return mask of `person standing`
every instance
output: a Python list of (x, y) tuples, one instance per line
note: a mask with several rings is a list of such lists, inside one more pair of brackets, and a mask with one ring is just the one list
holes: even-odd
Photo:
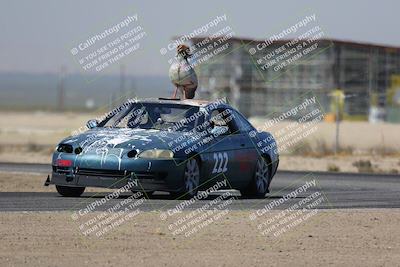
[(198, 85), (198, 80), (195, 71), (189, 63), (188, 58), (191, 57), (190, 48), (187, 46), (182, 44), (177, 47), (177, 51), (176, 60), (171, 66), (169, 72), (169, 76), (172, 82), (176, 87), (172, 98), (176, 98), (178, 93), (178, 92), (182, 95), (183, 99), (192, 99), (195, 97), (195, 93)]

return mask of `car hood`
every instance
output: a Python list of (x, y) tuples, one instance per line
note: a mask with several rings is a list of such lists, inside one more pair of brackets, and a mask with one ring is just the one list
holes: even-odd
[(179, 132), (171, 132), (152, 129), (107, 128), (94, 128), (84, 133), (66, 138), (59, 143), (72, 145), (74, 149), (80, 147), (82, 148), (82, 153), (90, 153), (92, 152), (97, 153), (101, 150), (118, 149), (129, 149), (127, 150), (137, 149), (141, 151), (154, 148), (161, 149), (174, 149), (169, 144), (173, 141), (182, 136), (182, 135), (189, 136), (189, 133)]

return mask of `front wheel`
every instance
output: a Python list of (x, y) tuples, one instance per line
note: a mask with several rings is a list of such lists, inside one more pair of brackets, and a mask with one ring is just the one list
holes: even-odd
[(183, 184), (180, 191), (171, 194), (174, 198), (178, 198), (185, 199), (191, 198), (197, 195), (200, 179), (200, 168), (198, 160), (194, 158), (187, 160), (184, 171), (183, 180)]
[(249, 185), (246, 189), (240, 191), (242, 196), (245, 197), (260, 198), (264, 198), (266, 193), (270, 192), (269, 191), (268, 186), (269, 188), (270, 175), (271, 177), (270, 170), (267, 160), (266, 159), (262, 157), (258, 159), (253, 177), (253, 178)]
[(85, 191), (85, 187), (76, 187), (62, 186), (56, 185), (56, 189), (59, 194), (65, 197), (77, 197), (81, 196), (84, 191)]

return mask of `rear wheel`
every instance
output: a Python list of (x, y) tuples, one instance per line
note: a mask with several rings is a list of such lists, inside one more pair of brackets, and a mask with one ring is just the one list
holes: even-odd
[(84, 191), (85, 191), (85, 187), (74, 187), (62, 186), (56, 185), (56, 189), (59, 194), (65, 197), (77, 197), (81, 196)]
[(245, 197), (260, 198), (264, 198), (265, 194), (269, 192), (270, 172), (269, 162), (264, 158), (260, 157), (257, 162), (256, 165), (255, 171), (252, 180), (247, 188), (243, 190), (240, 190), (242, 196)]
[(200, 168), (198, 160), (194, 158), (190, 158), (192, 159), (187, 160), (185, 167), (183, 178), (183, 184), (181, 190), (177, 192), (171, 194), (175, 198), (179, 198), (186, 199), (191, 198), (197, 195), (200, 179)]

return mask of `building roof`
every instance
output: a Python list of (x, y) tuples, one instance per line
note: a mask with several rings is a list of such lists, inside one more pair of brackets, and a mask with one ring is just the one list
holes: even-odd
[[(363, 48), (377, 48), (390, 50), (400, 52), (400, 46), (396, 46), (380, 44), (364, 42), (359, 42), (346, 40), (336, 39), (322, 38), (317, 40), (319, 40), (319, 42), (324, 42), (328, 43), (331, 42), (334, 44), (351, 46)], [(247, 44), (252, 42), (257, 43), (261, 43), (265, 41), (266, 40), (254, 39), (235, 37), (233, 37), (229, 39), (228, 40), (236, 42), (242, 42)], [(274, 43), (279, 44), (283, 44), (291, 41), (294, 39), (281, 39), (277, 41), (274, 41)], [(192, 40), (196, 41), (200, 41), (211, 37), (207, 36), (200, 36), (198, 37), (192, 38)], [(218, 39), (218, 37), (215, 37), (211, 39)]]

